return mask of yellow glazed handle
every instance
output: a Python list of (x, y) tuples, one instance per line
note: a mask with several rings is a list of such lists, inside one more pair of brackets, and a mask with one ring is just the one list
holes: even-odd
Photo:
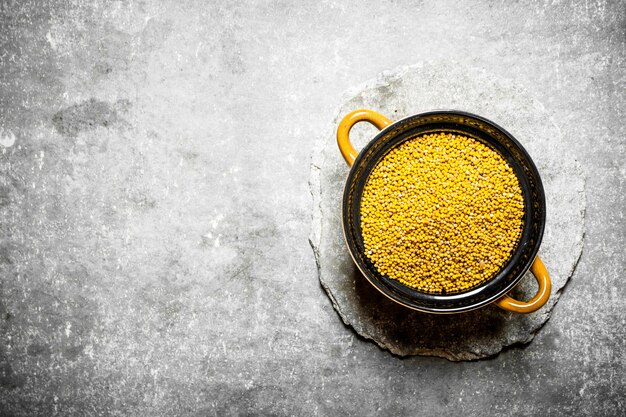
[(349, 141), (349, 133), (352, 127), (357, 123), (362, 121), (366, 121), (381, 130), (392, 123), (391, 120), (380, 114), (371, 110), (363, 109), (353, 111), (345, 116), (339, 124), (337, 132), (337, 142), (341, 153), (349, 166), (352, 166), (358, 153)]
[(529, 302), (524, 302), (516, 300), (506, 295), (494, 302), (499, 307), (507, 311), (519, 313), (530, 313), (535, 311), (542, 307), (547, 301), (550, 295), (551, 289), (551, 281), (547, 269), (541, 260), (538, 255), (533, 262), (531, 267), (531, 271), (537, 281), (539, 287), (536, 295)]

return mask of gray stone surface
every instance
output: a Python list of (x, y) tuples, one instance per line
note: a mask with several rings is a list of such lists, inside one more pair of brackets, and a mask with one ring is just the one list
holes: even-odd
[[(0, 416), (343, 415), (625, 415), (626, 374), (626, 254), (623, 249), (626, 238), (626, 141), (625, 112), (626, 11), (621, 2), (593, 1), (459, 1), (261, 2), (25, 0), (0, 4)], [(490, 360), (463, 362), (417, 356), (401, 359), (360, 338), (340, 321), (320, 283), (308, 238), (311, 223), (310, 158), (317, 141), (329, 137), (343, 92), (383, 71), (418, 62), (439, 60), (481, 69), (529, 90), (559, 127), (586, 178), (587, 205), (583, 254), (549, 320), (528, 346), (508, 349)]]
[[(528, 95), (523, 88), (499, 79), (486, 71), (453, 63), (421, 63), (389, 71), (357, 88), (340, 108), (334, 126), (346, 113), (359, 108), (373, 109), (395, 120), (434, 109), (451, 109), (467, 111), (487, 117), (512, 133), (530, 153), (538, 168), (545, 188), (547, 209), (546, 228), (540, 254), (549, 270), (552, 282), (552, 292), (548, 303), (539, 311), (526, 315), (509, 313), (492, 306), (461, 314), (438, 316), (412, 311), (392, 302), (372, 287), (356, 268), (345, 245), (341, 222), (341, 201), (348, 168), (339, 153), (334, 133), (324, 140), (313, 157), (311, 186), (314, 200), (311, 242), (317, 261), (320, 281), (345, 324), (351, 326), (363, 337), (398, 355), (432, 355), (454, 360), (472, 360), (492, 356), (506, 346), (529, 343), (548, 318), (581, 255), (584, 235), (584, 216), (586, 201), (582, 171), (559, 128), (549, 116), (542, 104)], [(518, 299), (529, 300), (536, 292), (536, 283), (529, 271), (511, 294)], [(373, 129), (359, 129), (355, 126), (351, 139), (358, 149), (377, 132)]]

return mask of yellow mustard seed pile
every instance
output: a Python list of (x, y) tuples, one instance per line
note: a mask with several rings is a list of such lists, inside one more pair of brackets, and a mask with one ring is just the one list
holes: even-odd
[(366, 254), (380, 273), (422, 292), (441, 294), (457, 293), (473, 288), (492, 278), (509, 259), (516, 246), (522, 231), (524, 210), (523, 195), (517, 178), (511, 166), (494, 150), (472, 138), (446, 133), (424, 135), (408, 140), (390, 151), (373, 169), (365, 184), (360, 208), (362, 233)]

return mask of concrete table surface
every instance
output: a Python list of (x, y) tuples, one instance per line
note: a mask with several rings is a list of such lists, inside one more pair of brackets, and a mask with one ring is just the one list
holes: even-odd
[[(2, 2), (0, 17), (0, 415), (411, 415), (622, 415), (626, 414), (625, 210), (626, 156), (626, 6), (620, 1), (470, 2), (442, 1), (270, 2), (136, 1), (132, 2), (44, 1)], [(491, 360), (458, 363), (436, 358), (398, 358), (363, 340), (342, 324), (319, 284), (314, 258), (308, 240), (312, 202), (308, 184), (310, 158), (316, 141), (325, 136), (344, 91), (385, 70), (430, 59), (454, 61), (486, 70), (523, 86), (547, 108), (583, 167), (587, 186), (586, 233), (582, 257), (551, 318), (530, 345), (510, 348)]]

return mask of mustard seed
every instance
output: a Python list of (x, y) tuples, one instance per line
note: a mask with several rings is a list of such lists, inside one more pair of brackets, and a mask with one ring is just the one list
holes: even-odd
[(392, 149), (374, 168), (366, 181), (361, 202), (361, 228), (366, 254), (381, 274), (423, 292), (441, 294), (457, 293), (474, 288), (492, 278), (510, 258), (522, 233), (524, 210), (523, 194), (517, 177), (512, 168), (502, 156), (478, 140), (456, 134), (436, 133), (413, 138)]

